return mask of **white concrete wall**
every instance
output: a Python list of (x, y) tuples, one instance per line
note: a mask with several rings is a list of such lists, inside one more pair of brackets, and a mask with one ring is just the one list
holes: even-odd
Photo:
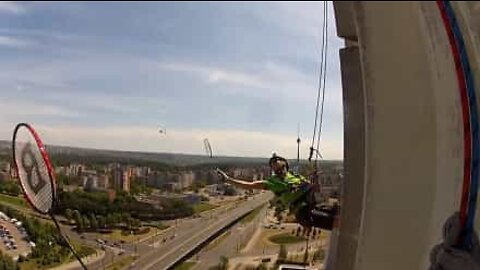
[[(431, 247), (440, 241), (440, 229), (445, 219), (459, 207), (461, 183), (463, 179), (463, 129), (459, 96), (454, 64), (445, 30), (435, 2), (335, 2), (338, 35), (346, 39), (346, 49), (341, 50), (342, 76), (344, 91), (345, 123), (345, 187), (336, 260), (333, 269), (383, 270), (388, 269), (427, 269), (428, 257)], [(478, 61), (479, 50), (480, 8), (478, 3), (454, 3), (454, 7), (464, 32), (472, 66), (475, 73), (478, 88), (480, 75)]]

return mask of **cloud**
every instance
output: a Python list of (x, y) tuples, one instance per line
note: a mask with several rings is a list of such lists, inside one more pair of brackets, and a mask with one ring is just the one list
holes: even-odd
[[(306, 74), (300, 70), (286, 64), (282, 64), (271, 61), (257, 62), (255, 67), (250, 70), (235, 71), (229, 68), (221, 67), (217, 67), (196, 63), (168, 62), (163, 62), (159, 63), (160, 68), (167, 71), (188, 73), (194, 76), (198, 76), (205, 84), (215, 84), (229, 86), (238, 86), (236, 87), (223, 87), (222, 90), (232, 92), (243, 91), (251, 96), (263, 97), (282, 96), (303, 101), (309, 101), (315, 96), (316, 90), (316, 77), (314, 73), (310, 74)], [(253, 91), (259, 89), (263, 91)]]
[(2, 12), (14, 14), (18, 15), (20, 14), (24, 14), (26, 11), (25, 7), (18, 3), (19, 2), (9, 1), (1, 1), (0, 4), (0, 12)]
[(23, 39), (15, 38), (7, 36), (4, 36), (0, 35), (0, 46), (18, 48), (24, 48), (30, 46), (31, 44), (30, 42)]
[[(71, 125), (61, 125), (53, 126), (35, 125), (36, 129), (41, 135), (45, 143), (51, 144), (106, 149), (133, 151), (184, 153), (204, 155), (203, 139), (208, 138), (211, 144), (215, 155), (225, 156), (269, 157), (273, 151), (289, 158), (296, 158), (296, 136), (288, 136), (259, 132), (254, 132), (239, 130), (205, 130), (167, 129), (167, 135), (158, 134), (156, 126), (106, 126), (102, 127)], [(324, 139), (323, 144), (323, 154), (325, 159), (343, 159), (342, 141)], [(306, 156), (308, 147), (304, 144), (303, 155)]]
[(66, 108), (59, 106), (41, 104), (29, 101), (7, 101), (3, 100), (5, 101), (0, 102), (0, 113), (2, 118), (7, 118), (11, 119), (13, 118), (32, 117), (53, 116), (57, 118), (60, 117), (78, 117), (81, 115), (79, 113)]
[(214, 84), (220, 83), (241, 85), (244, 86), (258, 88), (268, 88), (268, 85), (264, 83), (261, 79), (254, 75), (246, 73), (232, 71), (216, 67), (212, 67), (204, 65), (192, 64), (188, 64), (176, 62), (169, 63), (159, 63), (160, 68), (169, 71), (190, 73), (200, 75), (204, 80), (206, 82)]

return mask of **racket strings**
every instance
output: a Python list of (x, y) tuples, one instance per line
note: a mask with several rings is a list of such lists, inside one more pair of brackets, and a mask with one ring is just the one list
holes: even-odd
[(40, 211), (44, 213), (48, 212), (52, 206), (53, 200), (53, 194), (48, 167), (40, 150), (32, 134), (25, 128), (18, 130), (17, 137), (15, 144), (15, 157), (18, 169), (19, 177), (21, 183), (25, 190), (25, 194), (34, 206)]

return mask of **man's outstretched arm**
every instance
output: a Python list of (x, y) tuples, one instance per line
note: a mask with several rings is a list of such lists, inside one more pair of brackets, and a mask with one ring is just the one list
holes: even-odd
[(266, 189), (265, 184), (264, 186), (264, 181), (252, 181), (252, 182), (236, 179), (229, 176), (224, 172), (218, 169), (217, 168), (217, 173), (222, 177), (225, 182), (232, 184), (240, 188), (247, 189)]

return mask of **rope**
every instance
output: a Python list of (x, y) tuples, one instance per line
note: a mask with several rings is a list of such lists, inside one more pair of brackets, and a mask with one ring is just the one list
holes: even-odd
[[(321, 156), (319, 151), (322, 131), (323, 121), (324, 106), (325, 98), (326, 81), (327, 67), (327, 63), (328, 43), (329, 42), (325, 42), (324, 58), (324, 67), (322, 87), (322, 98), (321, 109), (320, 120), (318, 136), (317, 140), (316, 155), (315, 161), (317, 162), (319, 156)], [(328, 35), (328, 11), (327, 4), (325, 4), (325, 13), (324, 17), (325, 23), (325, 28), (324, 32), (325, 40), (327, 41)]]
[(313, 135), (312, 139), (312, 143), (310, 148), (309, 161), (311, 161), (313, 155), (315, 142), (316, 133), (317, 131), (318, 115), (320, 104), (320, 98), (322, 86), (322, 83), (324, 75), (324, 63), (326, 56), (325, 58), (326, 36), (325, 34), (326, 30), (326, 23), (327, 5), (325, 1), (324, 3), (323, 13), (322, 32), (322, 37), (321, 58), (320, 71), (318, 85), (316, 105), (314, 125)]

